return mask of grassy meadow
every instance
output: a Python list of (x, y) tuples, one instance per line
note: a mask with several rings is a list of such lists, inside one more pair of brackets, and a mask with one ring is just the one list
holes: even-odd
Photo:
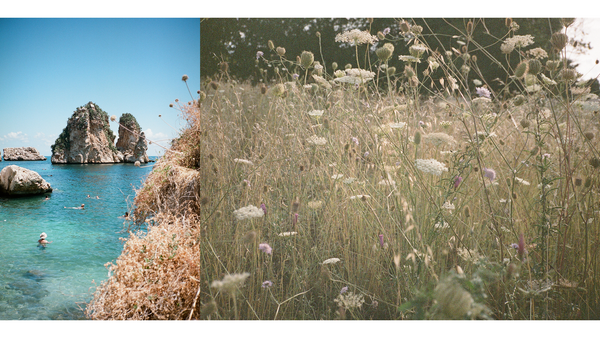
[[(246, 320), (425, 319), (600, 319), (599, 204), (598, 99), (566, 64), (566, 36), (556, 32), (552, 37), (552, 51), (533, 46), (533, 36), (519, 35), (514, 23), (507, 19), (506, 32), (495, 32), (499, 43), (484, 47), (469, 38), (473, 29), (484, 29), (470, 21), (455, 32), (467, 42), (460, 50), (432, 51), (420, 38), (420, 28), (402, 21), (396, 41), (388, 32), (347, 31), (327, 44), (349, 43), (357, 49), (357, 61), (347, 66), (333, 64), (335, 60), (321, 61), (318, 51), (286, 56), (284, 47), (269, 45), (278, 57), (271, 59), (257, 53), (257, 67), (272, 69), (258, 84), (233, 79), (224, 61), (219, 74), (204, 80), (200, 92), (189, 103), (174, 103), (188, 126), (161, 159), (135, 198), (131, 233), (117, 262), (107, 264), (112, 276), (97, 291), (86, 312), (92, 319), (242, 319)], [(505, 79), (482, 79), (479, 67), (484, 62), (469, 54), (471, 50), (501, 49), (507, 58), (520, 59), (517, 67), (510, 67), (507, 60), (491, 60), (506, 69)], [(394, 44), (408, 43), (411, 55), (394, 54)], [(386, 66), (391, 57), (405, 61), (403, 70)], [(375, 53), (366, 53), (376, 37), (379, 41)]]

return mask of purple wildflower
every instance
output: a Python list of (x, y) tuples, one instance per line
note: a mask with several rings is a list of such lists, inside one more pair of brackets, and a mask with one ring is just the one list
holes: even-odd
[(386, 28), (382, 31), (382, 32), (384, 36), (390, 33), (390, 28), (388, 27)]
[(256, 54), (256, 58), (257, 60), (265, 54), (261, 51), (258, 51)]
[(370, 153), (368, 151), (364, 153), (363, 157), (368, 157)]
[(549, 153), (545, 153), (542, 155), (542, 159), (550, 158), (550, 154)]
[(298, 215), (299, 217), (298, 213), (295, 213), (293, 217), (293, 221), (292, 225), (294, 226), (296, 225), (298, 220)]
[(262, 288), (268, 288), (272, 286), (274, 284), (271, 281), (267, 280), (262, 283)]
[(454, 184), (454, 188), (457, 188), (461, 183), (463, 179), (461, 176), (456, 176), (455, 179)]
[(340, 292), (340, 294), (343, 294), (347, 292), (348, 291), (348, 287), (346, 286), (342, 288)]
[(381, 247), (384, 247), (384, 235), (382, 234), (379, 235), (379, 240)]
[(262, 251), (267, 254), (272, 254), (272, 249), (269, 244), (265, 243), (261, 243), (260, 245), (259, 243), (258, 249)]
[(260, 206), (264, 213), (265, 216), (267, 213), (267, 209), (264, 203), (263, 202)]
[(481, 97), (491, 98), (491, 93), (487, 88), (483, 87), (477, 87), (476, 90), (477, 95)]
[(359, 145), (359, 140), (355, 137), (351, 137), (351, 141), (357, 146)]
[(516, 243), (512, 243), (511, 246), (513, 249), (518, 249), (519, 245)]
[(484, 168), (483, 170), (484, 174), (484, 177), (486, 177), (490, 179), (490, 181), (494, 181), (494, 180), (496, 177), (496, 172), (492, 169), (488, 168)]
[(299, 78), (299, 74), (295, 73), (293, 75), (292, 73), (292, 77), (295, 81), (296, 80)]

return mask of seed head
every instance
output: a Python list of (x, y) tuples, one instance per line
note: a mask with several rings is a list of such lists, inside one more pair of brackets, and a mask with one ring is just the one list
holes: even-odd
[(529, 69), (528, 73), (532, 75), (536, 75), (537, 74), (541, 71), (542, 67), (540, 60), (536, 59), (530, 59), (528, 63)]
[(553, 48), (557, 50), (562, 50), (566, 45), (568, 41), (568, 39), (567, 35), (561, 32), (555, 32), (551, 37), (551, 43)]
[(184, 82), (188, 80), (189, 77), (187, 75), (183, 75), (182, 77), (182, 81), (184, 81)]
[(584, 136), (585, 138), (590, 141), (594, 138), (594, 133), (590, 131), (586, 132), (585, 131)]
[(277, 47), (276, 51), (279, 56), (283, 57), (285, 55), (286, 51), (284, 47)]
[(524, 61), (522, 61), (516, 68), (514, 74), (516, 78), (523, 78), (527, 72), (529, 67), (529, 66), (528, 62)]
[(311, 67), (314, 62), (314, 54), (311, 52), (307, 51), (303, 51), (301, 54), (300, 59), (300, 63), (302, 67), (306, 69), (310, 67)]

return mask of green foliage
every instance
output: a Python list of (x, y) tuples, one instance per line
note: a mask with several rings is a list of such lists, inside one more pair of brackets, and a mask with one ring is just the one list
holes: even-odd
[(135, 117), (131, 114), (129, 113), (126, 113), (122, 114), (119, 120), (119, 124), (126, 126), (130, 126), (133, 124), (136, 128), (137, 131), (140, 132), (141, 128)]

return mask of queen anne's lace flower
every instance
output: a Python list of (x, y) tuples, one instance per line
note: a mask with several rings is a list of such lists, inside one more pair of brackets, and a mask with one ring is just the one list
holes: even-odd
[(297, 235), (297, 232), (284, 232), (277, 235), (280, 237), (287, 237)]
[(338, 305), (339, 306), (345, 308), (345, 309), (360, 308), (364, 302), (364, 298), (363, 295), (359, 295), (355, 294), (352, 292), (349, 292), (338, 295), (338, 297), (334, 300)]
[(439, 176), (445, 171), (448, 171), (448, 167), (447, 169), (444, 164), (434, 159), (417, 159), (415, 164), (416, 168), (426, 173), (429, 173), (434, 175)]
[(307, 139), (305, 140), (310, 144), (320, 146), (320, 145), (324, 145), (328, 142), (327, 141), (325, 138), (316, 136), (317, 135), (313, 135)]
[(329, 258), (322, 262), (323, 265), (334, 264), (340, 261), (340, 259), (338, 258)]
[(366, 44), (373, 44), (379, 40), (376, 36), (372, 35), (367, 31), (361, 31), (357, 29), (352, 30), (337, 34), (335, 40), (337, 42), (343, 42), (350, 43), (356, 45), (368, 43)]
[(244, 273), (240, 274), (227, 275), (220, 281), (213, 281), (210, 286), (217, 289), (221, 292), (225, 292), (230, 294), (234, 294), (238, 288), (242, 286), (247, 278), (251, 275), (245, 271)]
[(506, 54), (512, 52), (516, 48), (522, 48), (533, 44), (533, 36), (529, 35), (516, 35), (512, 37), (507, 38), (501, 46), (501, 51)]
[(252, 205), (248, 205), (248, 206), (240, 208), (240, 209), (234, 211), (233, 213), (236, 219), (239, 220), (249, 219), (264, 216), (264, 212), (262, 208), (259, 208)]
[(246, 164), (250, 165), (254, 165), (252, 164), (254, 163), (248, 160), (235, 158), (233, 162)]

